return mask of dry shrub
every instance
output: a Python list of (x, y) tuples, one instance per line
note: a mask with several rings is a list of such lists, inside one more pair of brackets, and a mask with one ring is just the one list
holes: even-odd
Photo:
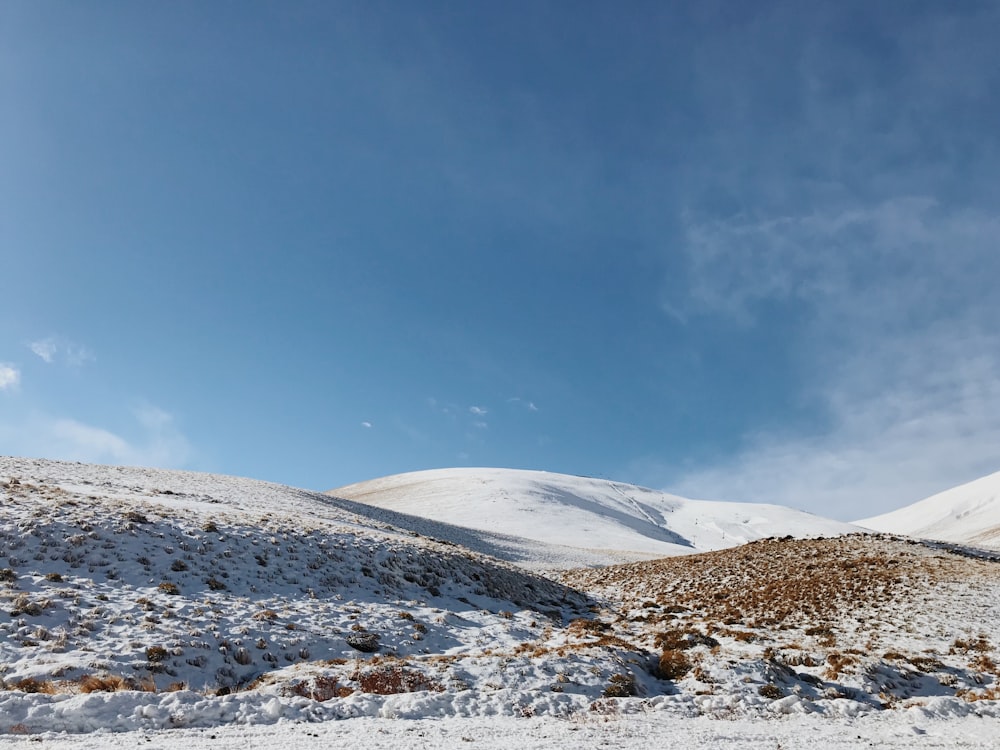
[(609, 625), (599, 620), (593, 620), (585, 618), (578, 618), (573, 620), (568, 624), (567, 629), (572, 632), (579, 635), (586, 634), (598, 634), (604, 632), (609, 629)]
[(682, 678), (691, 670), (692, 665), (683, 651), (679, 649), (666, 649), (662, 653), (659, 659), (658, 666), (658, 674), (662, 679), (673, 680), (677, 680)]
[(992, 650), (992, 646), (989, 642), (985, 634), (981, 634), (973, 639), (956, 639), (952, 646), (953, 649), (967, 653), (973, 652), (984, 653)]
[(784, 693), (779, 686), (772, 684), (766, 684), (759, 687), (758, 692), (760, 695), (771, 700), (775, 700), (784, 697)]
[(825, 672), (826, 679), (833, 680), (837, 678), (847, 667), (857, 664), (857, 658), (853, 655), (831, 652), (827, 657), (828, 667)]
[(81, 693), (106, 692), (115, 692), (131, 690), (136, 690), (136, 682), (128, 680), (124, 677), (119, 675), (88, 675), (81, 678), (78, 683), (78, 688)]
[(915, 656), (907, 659), (918, 671), (925, 673), (944, 671), (946, 667), (939, 659), (929, 656)]
[(993, 687), (976, 692), (976, 691), (964, 689), (956, 691), (955, 696), (969, 702), (973, 702), (981, 700), (1000, 700), (1000, 687)]
[(784, 664), (790, 667), (796, 667), (800, 666), (811, 667), (817, 666), (818, 663), (810, 654), (802, 652), (798, 652), (790, 654), (782, 654), (781, 659)]
[(362, 692), (381, 695), (388, 695), (424, 691), (442, 692), (445, 688), (423, 674), (397, 664), (385, 664), (355, 674), (351, 677), (357, 681)]
[(970, 666), (977, 671), (997, 674), (997, 665), (991, 657), (984, 653), (979, 653), (973, 661), (971, 661)]
[(8, 686), (12, 689), (26, 693), (43, 694), (51, 695), (56, 693), (56, 688), (54, 684), (51, 680), (40, 680), (29, 677), (17, 681)]
[(615, 674), (610, 679), (602, 694), (606, 698), (619, 698), (635, 696), (637, 692), (633, 675), (627, 674)]
[(616, 701), (605, 699), (599, 699), (590, 703), (589, 711), (600, 715), (610, 716), (618, 714), (620, 709)]
[(258, 621), (271, 621), (276, 620), (278, 616), (274, 610), (266, 609), (256, 613), (251, 618)]
[(302, 681), (288, 686), (285, 690), (286, 694), (308, 698), (320, 702), (324, 702), (333, 698), (345, 698), (353, 693), (352, 688), (338, 685), (336, 678), (319, 674), (311, 681)]
[(180, 594), (180, 590), (177, 584), (170, 582), (164, 581), (159, 584), (157, 588), (163, 593), (170, 595), (176, 595)]
[(151, 663), (159, 663), (165, 660), (169, 656), (168, 650), (161, 646), (151, 646), (146, 648), (145, 653), (147, 661)]
[(712, 648), (720, 645), (718, 640), (712, 637), (692, 628), (674, 629), (666, 630), (656, 634), (653, 645), (664, 650), (684, 650), (693, 648), (697, 646), (705, 646)]
[(827, 647), (831, 647), (836, 645), (836, 636), (833, 630), (827, 626), (819, 626), (806, 629), (805, 634), (809, 636), (813, 636), (817, 638), (820, 645)]

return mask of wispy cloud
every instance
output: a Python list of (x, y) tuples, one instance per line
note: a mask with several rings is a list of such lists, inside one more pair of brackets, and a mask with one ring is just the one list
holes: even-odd
[[(1000, 468), (1000, 359), (995, 338), (953, 342), (917, 337), (898, 342), (880, 355), (859, 355), (846, 363), (840, 377), (826, 384), (821, 396), (830, 420), (827, 429), (810, 433), (785, 434), (761, 433), (745, 436), (743, 449), (729, 459), (675, 475), (669, 487), (683, 495), (781, 503), (847, 519), (858, 518), (889, 510)], [(897, 382), (885, 383), (885, 368), (903, 377)], [(941, 367), (928, 367), (928, 360), (936, 355), (947, 363)]]
[(534, 402), (514, 396), (507, 399), (508, 403), (519, 405), (527, 409), (528, 411), (537, 412), (538, 408)]
[(187, 464), (192, 454), (192, 448), (187, 438), (180, 430), (171, 414), (150, 404), (141, 404), (131, 411), (137, 428), (127, 437), (101, 427), (64, 417), (57, 418), (36, 414), (16, 423), (0, 423), (0, 445), (3, 451), (15, 455), (25, 455), (90, 462), (177, 468)]
[(0, 390), (9, 390), (17, 387), (20, 381), (20, 372), (15, 366), (8, 364), (0, 363)]
[(367, 429), (371, 429), (373, 425), (372, 424), (371, 422), (367, 421), (361, 421), (361, 426)]
[(71, 366), (80, 366), (95, 359), (93, 353), (87, 348), (58, 336), (52, 336), (30, 342), (27, 346), (31, 351), (45, 362), (50, 364), (60, 361)]
[(778, 300), (790, 305), (804, 324), (801, 339), (794, 341), (809, 376), (802, 387), (823, 410), (823, 426), (790, 434), (762, 433), (745, 435), (741, 451), (710, 465), (674, 471), (667, 483), (682, 494), (786, 503), (849, 519), (890, 509), (1000, 467), (1000, 336), (994, 331), (1000, 305), (990, 286), (1000, 275), (1000, 259), (995, 238), (1000, 236), (1000, 217), (982, 212), (948, 209), (929, 199), (907, 197), (845, 212), (784, 217), (753, 221), (742, 219), (691, 225), (688, 234), (692, 274), (690, 295), (683, 303), (685, 316), (720, 314), (749, 327), (763, 322), (760, 303)]
[(469, 407), (469, 412), (476, 416), (482, 416), (488, 413), (487, 409), (483, 407), (473, 405)]
[(29, 343), (29, 347), (31, 351), (47, 363), (52, 363), (57, 351), (57, 347), (53, 339), (44, 339)]

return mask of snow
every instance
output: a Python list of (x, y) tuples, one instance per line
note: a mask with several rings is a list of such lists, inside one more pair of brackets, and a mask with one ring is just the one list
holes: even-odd
[(327, 494), (395, 512), (394, 516), (379, 516), (399, 525), (420, 525), (422, 533), (439, 538), (441, 533), (454, 537), (463, 526), (463, 545), (538, 570), (609, 564), (727, 548), (768, 536), (830, 536), (860, 531), (857, 527), (781, 506), (761, 504), (692, 500), (642, 487), (600, 479), (533, 471), (479, 468), (422, 471), (381, 478), (330, 490)]
[[(1000, 563), (889, 537), (868, 534), (822, 539), (823, 520), (762, 506), (728, 520), (721, 504), (699, 504), (622, 486), (609, 491), (599, 480), (495, 473), (490, 490), (521, 497), (585, 534), (617, 526), (622, 550), (633, 551), (636, 536), (687, 549), (771, 530), (784, 536), (792, 518), (809, 539), (764, 539), (718, 551), (602, 568), (539, 572), (484, 554), (473, 545), (545, 555), (548, 563), (587, 553), (589, 541), (524, 540), (525, 520), (492, 537), (462, 527), (299, 489), (234, 477), (0, 457), (0, 747), (377, 747), (505, 747), (516, 741), (525, 748), (669, 743), (693, 747), (799, 746), (812, 741), (828, 747), (990, 747), (999, 733)], [(669, 677), (656, 662), (667, 648), (681, 653), (687, 669)]]
[(857, 521), (856, 525), (879, 531), (991, 548), (1000, 549), (1000, 471), (932, 496), (923, 500), (889, 513)]

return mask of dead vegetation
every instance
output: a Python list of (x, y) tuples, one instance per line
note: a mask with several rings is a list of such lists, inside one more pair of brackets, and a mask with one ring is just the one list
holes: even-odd
[[(756, 672), (764, 678), (758, 694), (773, 700), (797, 684), (819, 697), (853, 696), (868, 682), (882, 686), (882, 705), (891, 705), (922, 690), (952, 690), (969, 700), (981, 700), (997, 691), (998, 667), (988, 635), (976, 631), (976, 619), (957, 623), (945, 590), (970, 598), (969, 588), (995, 592), (1000, 585), (1000, 564), (884, 535), (856, 535), (832, 539), (766, 539), (723, 551), (604, 568), (568, 571), (561, 580), (591, 593), (602, 595), (619, 610), (602, 621), (575, 621), (569, 629), (605, 639), (627, 633), (629, 640), (659, 654), (654, 672), (661, 679), (677, 681), (692, 675), (700, 682), (711, 682), (711, 666), (759, 663)], [(937, 624), (944, 621), (977, 634), (947, 637)], [(970, 610), (971, 618), (989, 618), (985, 612)]]

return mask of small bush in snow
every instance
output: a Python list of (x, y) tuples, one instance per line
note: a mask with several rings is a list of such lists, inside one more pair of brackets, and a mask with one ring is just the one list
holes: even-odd
[(136, 683), (118, 675), (87, 675), (80, 679), (78, 684), (78, 688), (81, 693), (104, 692), (115, 692), (136, 689)]
[(388, 695), (424, 691), (442, 692), (445, 688), (423, 674), (407, 668), (398, 664), (387, 664), (374, 667), (363, 672), (356, 673), (353, 677), (358, 683), (362, 692), (383, 695)]
[(774, 700), (784, 697), (783, 691), (777, 685), (771, 684), (766, 684), (759, 687), (758, 692), (763, 697)]
[(56, 694), (55, 686), (51, 680), (39, 680), (35, 678), (26, 678), (15, 682), (10, 685), (11, 689), (27, 693), (50, 694)]
[(663, 651), (659, 659), (658, 666), (658, 676), (663, 679), (672, 680), (677, 680), (682, 678), (691, 670), (692, 665), (683, 651), (678, 649), (668, 649)]
[(615, 674), (610, 679), (602, 694), (606, 698), (619, 698), (635, 696), (637, 693), (633, 676), (624, 674)]
[(333, 698), (345, 698), (354, 692), (352, 688), (345, 686), (340, 686), (335, 678), (323, 675), (318, 675), (311, 681), (303, 681), (287, 686), (284, 690), (285, 694), (305, 697), (320, 702), (324, 702)]

